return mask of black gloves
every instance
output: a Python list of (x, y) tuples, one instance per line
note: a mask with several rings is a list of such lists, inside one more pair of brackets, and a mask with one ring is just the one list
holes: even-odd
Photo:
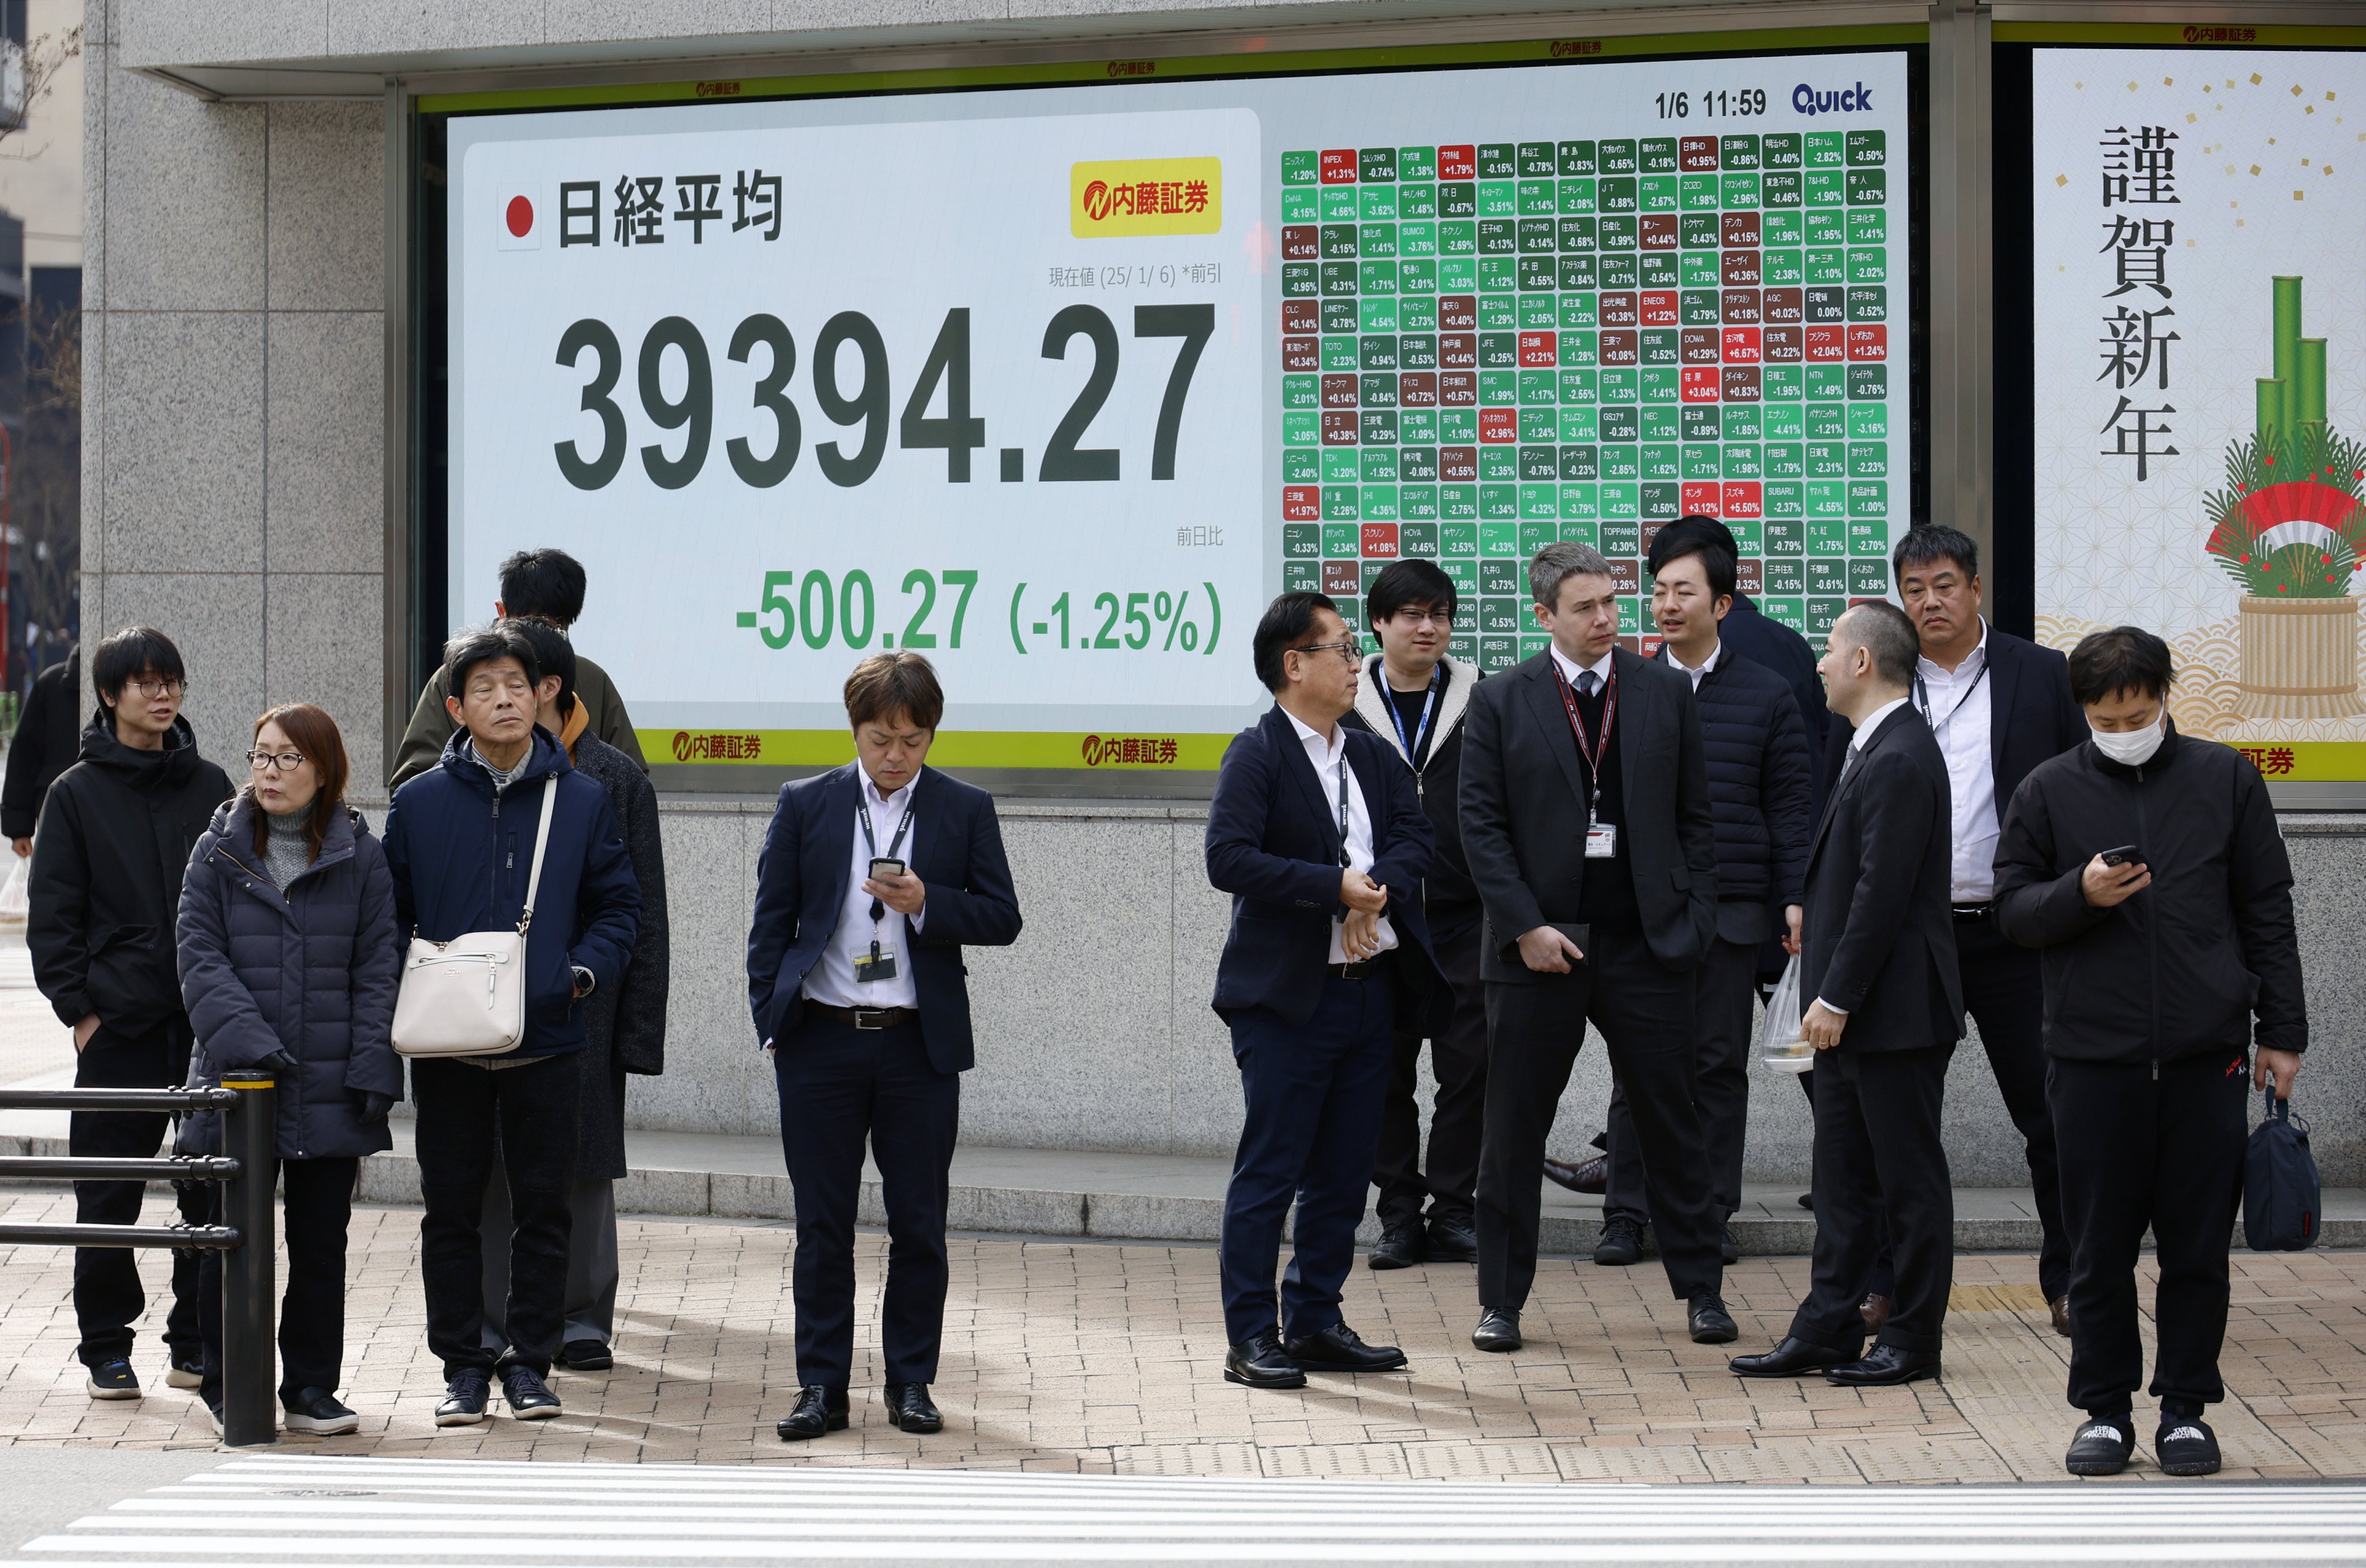
[(385, 1122), (396, 1101), (395, 1097), (375, 1090), (363, 1090), (361, 1094), (363, 1110), (362, 1118), (365, 1123), (377, 1123)]
[(270, 1073), (278, 1077), (293, 1077), (299, 1070), (299, 1063), (283, 1048), (272, 1052), (254, 1064), (254, 1069)]

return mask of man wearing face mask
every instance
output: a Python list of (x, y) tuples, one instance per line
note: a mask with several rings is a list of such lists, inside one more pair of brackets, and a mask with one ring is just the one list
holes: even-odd
[(2225, 1396), (2217, 1364), (2228, 1312), (2228, 1251), (2247, 1142), (2246, 1091), (2256, 1085), (2288, 1099), (2308, 1037), (2287, 854), (2259, 773), (2238, 750), (2178, 734), (2164, 707), (2172, 675), (2169, 648), (2154, 634), (2128, 626), (2088, 636), (2068, 657), (2068, 679), (2091, 730), (2088, 743), (2038, 766), (2011, 799), (1996, 858), (1996, 919), (2008, 940), (2042, 951), (2048, 1100), (2059, 1141), (2062, 1207), (2071, 1247), (2069, 1403), (2087, 1412), (2065, 1460), (2072, 1474), (2112, 1474), (2125, 1467), (2135, 1447), (2132, 1400), (2143, 1374), (2135, 1265), (2147, 1225), (2158, 1242), (2157, 1459), (2170, 1475), (2205, 1475), (2220, 1469), (2219, 1449), (2202, 1410)]

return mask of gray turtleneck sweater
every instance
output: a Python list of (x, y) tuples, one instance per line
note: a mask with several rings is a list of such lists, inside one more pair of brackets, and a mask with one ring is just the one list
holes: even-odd
[(268, 832), (265, 857), (266, 873), (283, 891), (311, 864), (311, 847), (306, 834), (306, 824), (310, 814), (309, 807), (304, 810), (286, 815), (265, 813)]

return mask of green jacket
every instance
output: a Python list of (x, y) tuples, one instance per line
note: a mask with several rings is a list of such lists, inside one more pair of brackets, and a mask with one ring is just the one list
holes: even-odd
[[(425, 685), (401, 740), (389, 786), (389, 792), (437, 765), (448, 739), (457, 728), (449, 716), (445, 703), (447, 694), (445, 671), (440, 667)], [(646, 772), (648, 767), (621, 697), (610, 677), (591, 660), (578, 654), (575, 694), (587, 711), (589, 731), (626, 754)]]

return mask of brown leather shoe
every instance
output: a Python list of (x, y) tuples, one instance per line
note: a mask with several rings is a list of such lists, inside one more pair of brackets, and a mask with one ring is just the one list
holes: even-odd
[(2071, 1335), (2068, 1296), (2065, 1294), (2050, 1303), (2051, 1326), (2057, 1335), (2067, 1337)]
[(1601, 1196), (1606, 1191), (1609, 1161), (1607, 1155), (1598, 1155), (1582, 1163), (1573, 1165), (1548, 1157), (1543, 1162), (1545, 1177), (1566, 1190), (1583, 1194)]
[(1893, 1303), (1888, 1296), (1874, 1293), (1866, 1296), (1859, 1308), (1869, 1336), (1877, 1336), (1890, 1318)]

